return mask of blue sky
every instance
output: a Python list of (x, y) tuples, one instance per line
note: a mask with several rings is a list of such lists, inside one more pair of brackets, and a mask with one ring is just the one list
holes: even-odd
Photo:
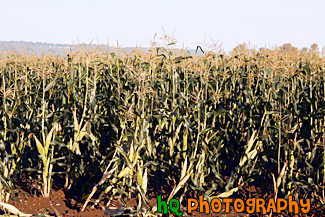
[(227, 51), (244, 42), (249, 43), (253, 46), (271, 48), (288, 42), (299, 48), (308, 47), (317, 42), (321, 50), (325, 43), (325, 0), (319, 0), (248, 0), (196, 0), (139, 0), (105, 0), (58, 0), (54, 1), (46, 0), (0, 0), (0, 41), (19, 40), (38, 42), (69, 43), (76, 41), (90, 43), (93, 39), (95, 43), (108, 43), (115, 46), (118, 40), (121, 46), (137, 46), (148, 47), (156, 34), (158, 40), (164, 32), (170, 35), (174, 35), (177, 40), (177, 47), (194, 48), (204, 42), (211, 44), (212, 40), (222, 46)]

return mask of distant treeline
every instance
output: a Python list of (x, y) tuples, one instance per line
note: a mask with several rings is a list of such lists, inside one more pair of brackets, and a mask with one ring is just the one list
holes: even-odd
[[(71, 52), (75, 52), (81, 49), (92, 48), (98, 48), (102, 51), (114, 51), (114, 47), (103, 44), (88, 44), (84, 43), (74, 44), (61, 44), (37, 42), (13, 41), (0, 41), (0, 51), (6, 51), (15, 50), (19, 52), (19, 53), (24, 52), (31, 54), (39, 55), (51, 53), (61, 55), (59, 56), (64, 56)], [(261, 52), (268, 50), (277, 50), (280, 52), (294, 53), (298, 52), (309, 53), (307, 52), (319, 53), (320, 56), (325, 56), (325, 47), (323, 47), (321, 51), (316, 43), (312, 44), (309, 48), (305, 47), (301, 49), (295, 47), (289, 43), (283, 44), (282, 46), (271, 48), (273, 49), (265, 48), (250, 48), (245, 42), (236, 46), (230, 53), (235, 52), (246, 50), (255, 50)], [(199, 46), (195, 49), (187, 49), (188, 54), (201, 54), (208, 51), (207, 49), (203, 49)], [(131, 51), (135, 49), (140, 49), (133, 47), (125, 47), (120, 49), (124, 51)], [(218, 49), (214, 49), (218, 52), (225, 54), (225, 51), (219, 47)], [(144, 51), (149, 49), (147, 48), (141, 48)]]

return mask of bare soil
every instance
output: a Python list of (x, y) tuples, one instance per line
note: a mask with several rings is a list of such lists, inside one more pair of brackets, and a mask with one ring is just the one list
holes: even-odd
[[(91, 208), (91, 202), (87, 207), (85, 211), (81, 212), (82, 203), (78, 203), (73, 199), (66, 195), (64, 191), (60, 190), (52, 190), (49, 197), (45, 198), (40, 195), (33, 195), (21, 189), (20, 188), (20, 193), (16, 194), (17, 195), (11, 197), (9, 203), (17, 208), (22, 212), (27, 214), (40, 215), (46, 215), (67, 217), (70, 216), (78, 217), (101, 216), (132, 216), (132, 212), (128, 208), (132, 208), (136, 210), (137, 203), (135, 198), (127, 201), (127, 208), (124, 208), (119, 201), (112, 201), (109, 206), (110, 207), (105, 207), (103, 202), (98, 206), (94, 208)], [(206, 216), (204, 217), (213, 216), (225, 216), (234, 217), (241, 216), (248, 216), (244, 214), (238, 214), (232, 210), (231, 213), (226, 214), (222, 213), (206, 215), (198, 212), (194, 212), (192, 216)], [(150, 202), (151, 205), (155, 205), (157, 199), (151, 199)]]
[[(17, 208), (21, 211), (27, 214), (32, 214), (35, 216), (40, 216), (44, 215), (68, 217), (69, 216), (79, 217), (100, 216), (135, 216), (131, 209), (136, 210), (137, 204), (137, 200), (133, 198), (127, 201), (124, 206), (117, 198), (111, 201), (108, 207), (105, 207), (104, 200), (96, 207), (92, 208), (93, 200), (89, 203), (85, 211), (80, 212), (83, 202), (77, 202), (78, 193), (71, 191), (64, 191), (60, 189), (52, 189), (49, 197), (45, 198), (40, 195), (35, 195), (30, 192), (28, 192), (21, 188), (17, 187), (17, 191), (11, 196), (9, 203)], [(212, 213), (208, 215), (202, 213), (196, 212), (189, 216), (207, 217), (211, 216), (234, 217), (240, 217), (249, 216), (248, 214), (242, 213), (237, 213), (232, 209), (230, 213)], [(306, 215), (295, 215), (298, 216), (316, 216), (318, 217), (325, 216), (325, 208), (315, 204), (312, 204), (311, 212)], [(157, 201), (155, 197), (149, 200), (150, 205), (155, 205)], [(261, 216), (256, 214), (252, 216)], [(272, 214), (272, 216), (281, 216)], [(283, 214), (282, 216), (291, 216)]]

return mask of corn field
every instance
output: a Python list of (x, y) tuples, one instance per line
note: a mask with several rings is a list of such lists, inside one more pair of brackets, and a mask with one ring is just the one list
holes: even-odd
[(277, 49), (257, 51), (245, 50), (227, 55), (207, 51), (203, 55), (190, 54), (184, 50), (178, 50), (167, 47), (157, 47), (146, 51), (134, 50), (128, 53), (118, 49), (112, 52), (95, 49), (81, 49), (66, 56), (47, 55), (39, 56), (13, 52), (0, 52), (0, 157), (0, 202), (7, 203), (13, 190), (24, 178), (37, 185), (37, 192), (47, 198), (58, 178), (64, 180), (64, 189), (78, 188), (82, 193), (80, 200), (84, 209), (88, 206), (96, 206), (103, 200), (108, 204), (114, 195), (120, 195), (124, 198), (137, 197), (138, 215), (151, 216), (157, 215), (157, 208), (148, 201), (164, 190), (167, 201), (175, 197), (181, 200), (202, 195), (208, 200), (217, 197), (245, 197), (247, 187), (254, 186), (259, 190), (254, 194), (277, 198), (291, 195), (295, 198), (311, 198), (313, 203), (325, 204), (325, 58), (314, 52), (285, 52)]

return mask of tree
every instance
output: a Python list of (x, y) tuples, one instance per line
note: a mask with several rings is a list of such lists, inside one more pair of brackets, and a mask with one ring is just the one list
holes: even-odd
[(300, 51), (298, 49), (298, 48), (292, 46), (291, 43), (285, 43), (287, 44), (283, 44), (280, 48), (279, 46), (279, 51), (285, 53), (291, 53)]
[(244, 43), (237, 45), (233, 50), (233, 52), (238, 53), (243, 53), (247, 51), (248, 49), (248, 45), (245, 43)]
[(319, 52), (319, 49), (317, 44), (315, 43), (311, 45), (311, 51), (315, 52)]
[(305, 47), (300, 50), (301, 52), (306, 54), (307, 52), (308, 54), (308, 48)]

